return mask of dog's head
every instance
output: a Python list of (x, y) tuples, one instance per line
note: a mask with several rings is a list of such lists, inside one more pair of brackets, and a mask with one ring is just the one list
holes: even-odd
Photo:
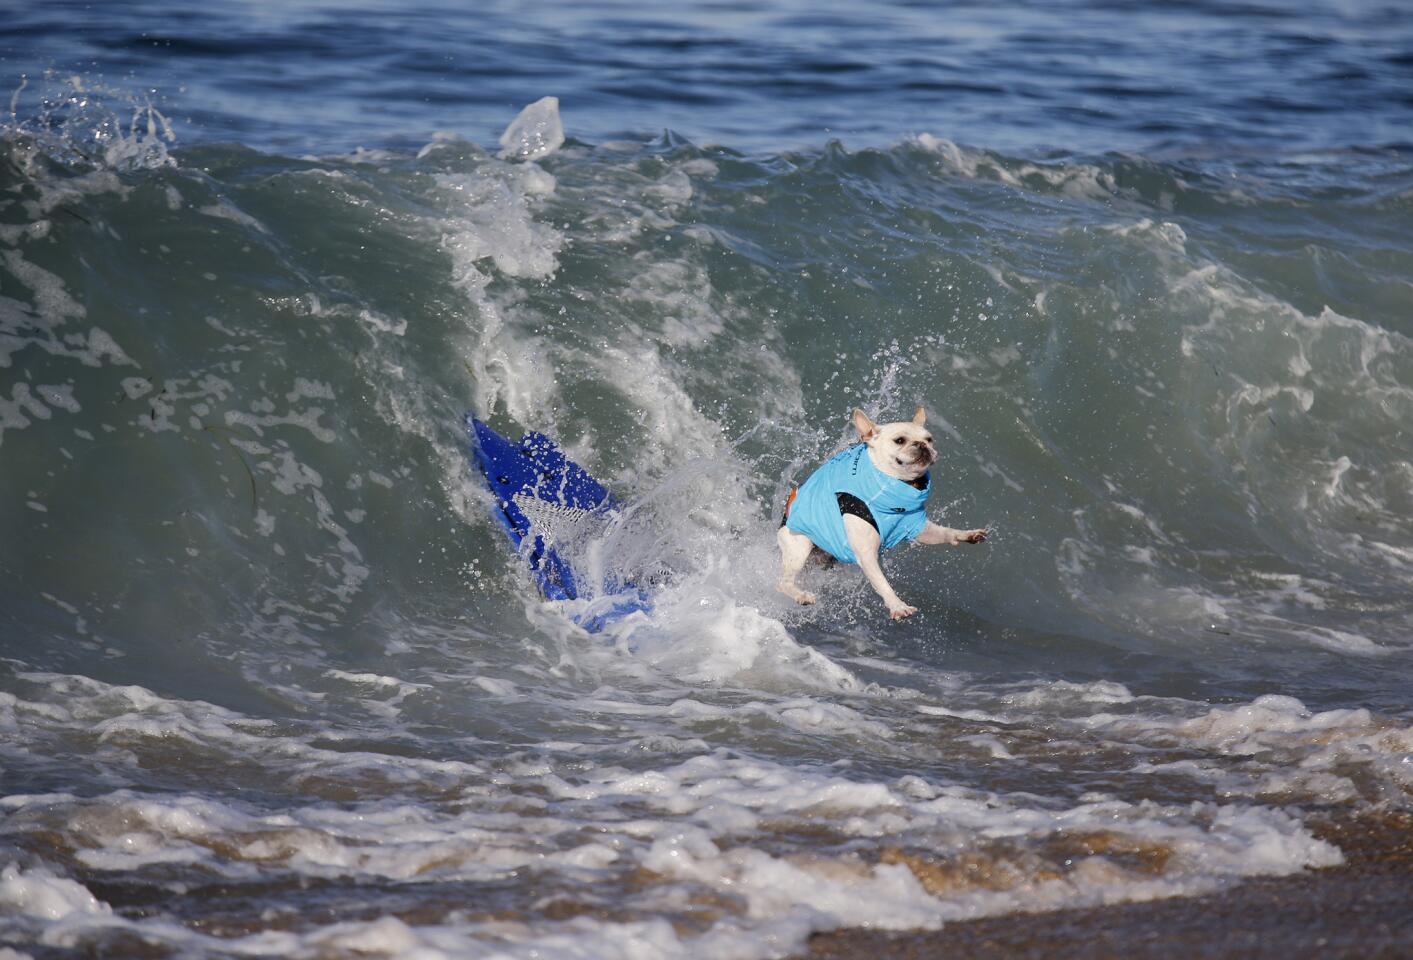
[(877, 468), (889, 475), (908, 482), (916, 480), (924, 474), (936, 460), (937, 454), (931, 432), (924, 427), (925, 413), (920, 405), (912, 420), (880, 424), (876, 424), (860, 409), (853, 410), (853, 422), (862, 441), (867, 444), (870, 457)]

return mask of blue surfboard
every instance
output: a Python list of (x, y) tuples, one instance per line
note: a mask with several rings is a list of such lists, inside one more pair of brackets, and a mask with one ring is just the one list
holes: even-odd
[(540, 592), (549, 600), (607, 599), (607, 603), (590, 605), (594, 612), (570, 617), (588, 632), (595, 632), (634, 612), (652, 609), (648, 596), (632, 583), (589, 584), (574, 568), (566, 547), (605, 524), (618, 505), (609, 491), (580, 466), (567, 458), (550, 438), (539, 432), (528, 432), (517, 442), (512, 442), (469, 413), (464, 417), (473, 459), (496, 501), (492, 512), (525, 563)]

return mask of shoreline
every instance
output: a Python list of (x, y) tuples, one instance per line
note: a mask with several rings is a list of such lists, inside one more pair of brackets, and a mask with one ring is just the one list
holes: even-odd
[(1205, 960), (1310, 960), (1346, 957), (1352, 960), (1390, 960), (1413, 957), (1413, 814), (1396, 812), (1310, 822), (1313, 833), (1340, 848), (1347, 861), (1342, 865), (1283, 876), (1246, 878), (1227, 889), (1204, 895), (1034, 913), (1019, 913), (947, 923), (937, 931), (884, 931), (850, 928), (813, 935), (801, 960), (876, 960), (881, 957), (938, 960), (1043, 960), (1055, 957), (1101, 960), (1140, 958), (1201, 958)]

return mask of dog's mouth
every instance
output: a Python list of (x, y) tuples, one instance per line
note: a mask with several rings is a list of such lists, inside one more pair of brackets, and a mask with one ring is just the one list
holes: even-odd
[(934, 462), (935, 456), (930, 450), (924, 447), (917, 447), (911, 457), (903, 457), (895, 455), (894, 459), (898, 466), (913, 469), (926, 469)]

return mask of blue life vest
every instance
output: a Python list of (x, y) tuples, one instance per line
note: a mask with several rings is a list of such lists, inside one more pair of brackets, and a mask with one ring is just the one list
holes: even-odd
[(924, 475), (924, 485), (921, 489), (879, 470), (868, 454), (866, 444), (859, 443), (832, 457), (801, 485), (789, 504), (785, 526), (791, 531), (805, 535), (818, 547), (844, 563), (856, 563), (857, 559), (847, 540), (838, 495), (845, 492), (861, 501), (869, 508), (880, 536), (882, 550), (916, 539), (926, 525), (925, 503), (930, 493), (930, 474)]

